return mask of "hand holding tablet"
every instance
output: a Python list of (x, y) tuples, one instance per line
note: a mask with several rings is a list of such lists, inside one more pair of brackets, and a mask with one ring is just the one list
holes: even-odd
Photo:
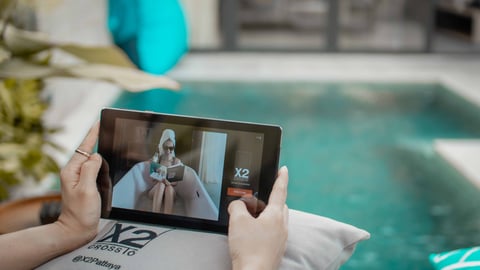
[(278, 269), (279, 264), (285, 251), (288, 232), (288, 209), (285, 203), (287, 195), (288, 175), (287, 167), (283, 167), (279, 170), (279, 174), (269, 198), (269, 203), (264, 210), (258, 217), (252, 217), (248, 208), (252, 201), (251, 199), (244, 203), (241, 201), (233, 201), (228, 208), (230, 216), (229, 235), (228, 239), (232, 261), (233, 269)]
[[(111, 190), (101, 194), (111, 194), (111, 200), (102, 202), (102, 217), (120, 219), (219, 232), (227, 232), (228, 222), (227, 207), (231, 201), (244, 197), (255, 197), (262, 205), (267, 201), (277, 174), (281, 136), (281, 130), (279, 126), (174, 115), (106, 108), (102, 110), (98, 151), (104, 158), (109, 168), (109, 174), (100, 174), (109, 179), (97, 179), (101, 183), (106, 181), (111, 183)], [(157, 195), (154, 200), (149, 195), (154, 187)], [(162, 173), (156, 168), (165, 168)]]

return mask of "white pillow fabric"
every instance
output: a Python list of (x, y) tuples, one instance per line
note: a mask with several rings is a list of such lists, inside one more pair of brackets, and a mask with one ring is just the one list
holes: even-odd
[[(201, 269), (218, 270), (231, 269), (231, 264), (226, 235), (166, 227), (111, 220), (102, 219), (100, 223), (97, 237), (87, 245), (50, 261), (36, 269), (182, 269)], [(286, 251), (279, 269), (337, 269), (348, 260), (353, 253), (357, 243), (370, 237), (369, 233), (354, 226), (316, 215), (290, 209), (289, 218), (289, 234)]]
[(366, 231), (345, 223), (321, 216), (290, 209), (289, 214), (289, 233), (286, 252), (281, 262), (280, 269), (337, 269), (347, 261), (353, 253), (358, 242), (369, 239), (371, 235)]

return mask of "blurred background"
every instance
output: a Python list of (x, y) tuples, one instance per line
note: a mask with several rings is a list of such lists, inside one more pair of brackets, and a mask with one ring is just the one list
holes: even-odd
[[(343, 269), (435, 269), (428, 255), (456, 249), (480, 245), (480, 213), (477, 209), (480, 202), (480, 0), (264, 0), (45, 0), (41, 2), (18, 0), (10, 13), (8, 4), (2, 6), (2, 14), (15, 14), (7, 20), (20, 29), (48, 34), (50, 52), (42, 63), (49, 62), (59, 72), (35, 78), (35, 83), (19, 83), (35, 70), (32, 65), (12, 73), (10, 60), (32, 61), (24, 55), (26, 44), (44, 44), (46, 40), (17, 35), (21, 42), (9, 44), (4, 26), (2, 49), (21, 45), (22, 50), (0, 51), (0, 77), (13, 94), (36, 89), (35, 94), (24, 94), (8, 99), (1, 95), (0, 170), (0, 233), (39, 224), (39, 213), (45, 200), (58, 200), (58, 169), (64, 165), (105, 106), (278, 124), (284, 128), (281, 163), (289, 166), (290, 178), (288, 205), (292, 208), (329, 217), (368, 230), (373, 238), (360, 244)], [(127, 76), (117, 70), (103, 73), (98, 70), (74, 72), (77, 64), (103, 64), (107, 62), (178, 82), (180, 87), (173, 92), (175, 84), (146, 77)], [(25, 141), (15, 141), (16, 148), (11, 148), (10, 140), (41, 130), (41, 144), (30, 146), (36, 151), (25, 153)], [(10, 168), (21, 168), (29, 177), (20, 178)], [(35, 110), (27, 109), (37, 102), (46, 102)], [(39, 169), (28, 164), (43, 159)], [(25, 118), (35, 125), (19, 125)], [(17, 100), (16, 106), (7, 105), (10, 100)], [(62, 150), (51, 148), (52, 141)], [(145, 80), (153, 84), (140, 86)], [(11, 118), (13, 110), (20, 116)], [(26, 132), (24, 126), (35, 127)], [(39, 100), (27, 102), (33, 96)]]
[(203, 2), (183, 0), (191, 28), (191, 48), (201, 50), (225, 50), (234, 51), (257, 50), (269, 51), (273, 50), (292, 51), (343, 52), (462, 52), (478, 52), (480, 39), (479, 34), (479, 21), (478, 1), (436, 0), (413, 1), (409, 0), (252, 0), (237, 1), (233, 0), (208, 0)]

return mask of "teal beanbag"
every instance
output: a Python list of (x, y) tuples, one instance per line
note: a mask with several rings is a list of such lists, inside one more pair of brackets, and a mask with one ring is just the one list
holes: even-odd
[(123, 49), (136, 65), (143, 70), (155, 74), (164, 74), (171, 69), (188, 50), (187, 26), (184, 12), (180, 3), (176, 0), (139, 0), (135, 1), (127, 0), (109, 0), (108, 27), (116, 44)]
[(452, 269), (458, 270), (463, 269), (467, 270), (480, 269), (480, 246), (462, 249), (461, 249), (435, 254), (431, 254), (429, 258), (431, 263), (435, 269), (440, 270), (454, 270)]

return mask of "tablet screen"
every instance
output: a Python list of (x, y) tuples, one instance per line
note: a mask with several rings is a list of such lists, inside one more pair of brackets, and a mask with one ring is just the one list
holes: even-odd
[(114, 218), (225, 232), (228, 224), (227, 206), (233, 200), (244, 197), (254, 197), (266, 202), (275, 178), (278, 164), (281, 130), (278, 126), (162, 114), (112, 109), (104, 109), (102, 113), (99, 143), (99, 152), (108, 163), (111, 186), (111, 210), (107, 216)]

